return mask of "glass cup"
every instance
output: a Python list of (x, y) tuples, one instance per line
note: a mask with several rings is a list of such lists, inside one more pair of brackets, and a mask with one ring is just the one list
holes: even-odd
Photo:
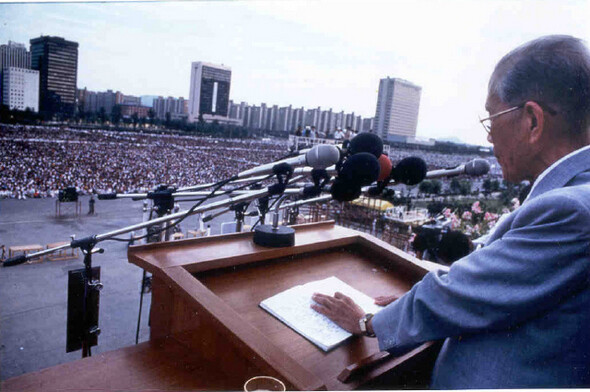
[(273, 377), (267, 376), (258, 376), (248, 379), (244, 385), (244, 392), (265, 391), (286, 391), (286, 387), (283, 382)]

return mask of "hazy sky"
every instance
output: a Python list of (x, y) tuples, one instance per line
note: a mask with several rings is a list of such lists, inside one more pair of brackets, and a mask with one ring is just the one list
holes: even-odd
[(418, 137), (457, 137), (468, 143), (487, 145), (484, 132), (477, 120), (477, 114), (483, 114), (488, 79), (496, 62), (507, 52), (522, 43), (545, 34), (570, 34), (590, 41), (590, 1), (537, 0), (523, 1), (423, 1), (276, 1), (225, 1), (88, 4), (0, 4), (0, 44), (11, 40), (28, 44), (30, 39), (42, 35), (60, 36), (79, 43), (78, 87), (101, 91), (111, 89), (134, 95), (188, 96), (191, 61), (204, 61), (232, 67), (231, 99), (256, 104), (262, 103), (351, 111), (366, 117), (374, 117), (379, 79), (389, 76), (407, 79), (423, 88), (418, 123)]

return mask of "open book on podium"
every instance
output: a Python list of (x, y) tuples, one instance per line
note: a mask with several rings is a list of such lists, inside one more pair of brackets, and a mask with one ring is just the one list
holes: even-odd
[(260, 306), (278, 319), (325, 351), (329, 351), (353, 335), (337, 325), (327, 317), (313, 310), (310, 306), (314, 302), (311, 297), (315, 293), (319, 293), (333, 296), (337, 291), (349, 297), (363, 309), (365, 313), (377, 313), (382, 307), (375, 304), (372, 298), (333, 276), (322, 280), (310, 282), (302, 285), (298, 285), (275, 295), (261, 302)]

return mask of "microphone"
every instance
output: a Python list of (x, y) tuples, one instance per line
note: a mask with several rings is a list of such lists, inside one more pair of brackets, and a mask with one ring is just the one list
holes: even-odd
[(378, 179), (381, 170), (379, 162), (375, 156), (367, 152), (360, 152), (362, 153), (357, 153), (349, 157), (342, 165), (338, 173), (338, 179), (339, 179), (352, 184), (357, 184), (361, 186), (368, 185), (372, 183)]
[(397, 183), (401, 183), (407, 185), (415, 185), (423, 181), (427, 173), (427, 166), (424, 160), (418, 157), (408, 157), (401, 160), (392, 171), (390, 178)]
[(427, 170), (427, 166), (423, 159), (416, 157), (408, 157), (403, 159), (397, 164), (395, 168), (391, 169), (389, 175), (384, 180), (380, 180), (377, 185), (369, 188), (368, 191), (369, 196), (377, 196), (381, 195), (383, 191), (389, 182), (389, 181), (393, 181), (398, 184), (415, 185), (421, 182), (426, 176)]
[(431, 171), (427, 171), (426, 178), (428, 179), (432, 178), (445, 177), (450, 177), (464, 174), (472, 176), (480, 176), (484, 175), (488, 173), (490, 169), (490, 165), (488, 161), (484, 159), (474, 159), (474, 160), (450, 169), (443, 169)]
[(21, 254), (7, 259), (3, 261), (2, 266), (4, 267), (8, 267), (18, 265), (23, 263), (27, 261), (27, 259), (26, 255)]
[(392, 171), (393, 167), (393, 165), (391, 161), (387, 155), (383, 154), (378, 158), (378, 160), (380, 167), (380, 172), (377, 181), (383, 181), (387, 179), (390, 175)]
[(104, 200), (117, 199), (117, 193), (105, 193), (103, 194), (98, 194), (98, 199), (100, 200)]
[(360, 133), (351, 139), (348, 146), (348, 153), (352, 155), (365, 152), (374, 155), (377, 159), (382, 155), (383, 151), (383, 143), (380, 137), (375, 134), (369, 133)]
[(300, 165), (310, 166), (315, 169), (324, 169), (335, 164), (340, 161), (340, 151), (336, 146), (323, 144), (320, 144), (313, 147), (304, 154), (294, 157), (285, 159), (280, 161), (262, 165), (242, 172), (237, 175), (235, 179), (239, 179), (251, 176), (275, 173), (279, 172), (284, 169), (286, 165), (295, 166), (302, 166)]
[(370, 184), (378, 179), (381, 169), (379, 162), (373, 154), (366, 152), (362, 152), (350, 156), (343, 164), (339, 172), (330, 189), (330, 192), (333, 198), (338, 201), (350, 201), (360, 197), (362, 186)]

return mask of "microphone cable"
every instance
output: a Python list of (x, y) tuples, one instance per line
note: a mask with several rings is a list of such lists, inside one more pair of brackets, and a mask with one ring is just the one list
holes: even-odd
[(146, 238), (151, 235), (158, 234), (164, 231), (174, 227), (179, 224), (190, 215), (195, 209), (203, 204), (207, 200), (215, 196), (216, 197), (224, 195), (229, 194), (237, 190), (240, 190), (271, 178), (275, 174), (271, 174), (266, 177), (241, 186), (240, 187), (225, 191), (218, 195), (214, 194), (225, 185), (233, 180), (233, 178), (226, 179), (216, 183), (215, 188), (206, 196), (197, 203), (190, 208), (185, 214), (173, 223), (158, 230), (133, 239), (117, 238), (115, 237), (106, 239), (104, 240), (109, 240), (130, 243), (128, 242), (140, 240)]

